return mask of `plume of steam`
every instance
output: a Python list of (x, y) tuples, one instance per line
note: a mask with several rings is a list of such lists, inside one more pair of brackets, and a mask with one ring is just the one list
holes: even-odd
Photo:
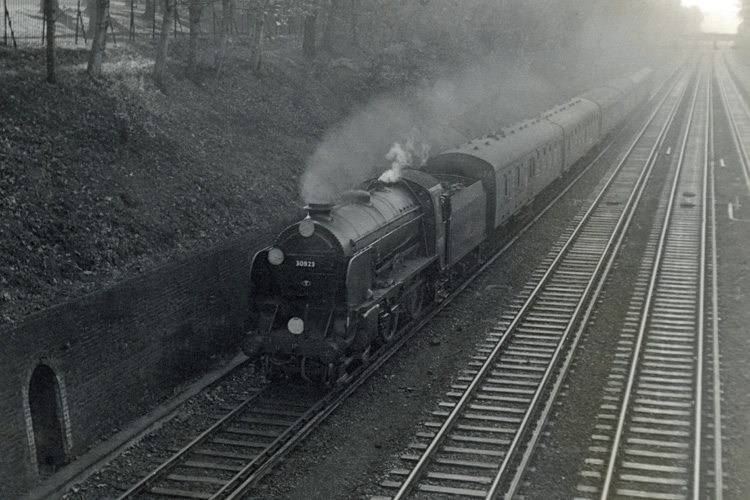
[(428, 157), (430, 149), (430, 145), (422, 142), (418, 148), (417, 143), (413, 136), (410, 136), (403, 147), (399, 142), (394, 143), (385, 158), (391, 162), (391, 168), (379, 176), (379, 181), (386, 183), (393, 183), (400, 180), (403, 168), (413, 166), (415, 157), (419, 160), (419, 165), (423, 164)]
[(401, 172), (403, 168), (412, 165), (412, 158), (411, 154), (408, 150), (404, 150), (397, 141), (386, 155), (386, 159), (392, 162), (390, 169), (386, 171), (379, 177), (379, 181), (386, 183), (394, 183), (400, 180), (401, 176)]

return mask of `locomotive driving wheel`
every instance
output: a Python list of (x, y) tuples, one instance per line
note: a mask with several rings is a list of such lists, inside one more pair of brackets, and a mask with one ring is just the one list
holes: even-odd
[(424, 284), (419, 284), (406, 296), (404, 300), (407, 312), (412, 319), (416, 319), (420, 317), (423, 310), (425, 299), (425, 288)]
[(383, 343), (388, 344), (395, 338), (398, 327), (398, 321), (399, 315), (396, 309), (391, 309), (387, 304), (384, 307), (385, 311), (380, 313), (378, 320), (378, 333)]

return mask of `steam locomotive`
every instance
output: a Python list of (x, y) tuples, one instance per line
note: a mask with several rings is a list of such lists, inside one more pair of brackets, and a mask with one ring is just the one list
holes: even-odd
[(441, 299), (455, 276), (476, 265), (493, 246), (507, 226), (508, 221), (544, 189), (561, 176), (650, 95), (652, 69), (647, 68), (604, 84), (536, 116), (432, 157), (419, 169), (405, 168), (398, 179), (371, 179), (355, 190), (344, 192), (337, 204), (308, 204), (306, 218), (282, 231), (271, 246), (258, 252), (252, 260), (250, 314), (241, 349), (251, 358), (259, 360), (270, 377), (297, 374), (306, 380), (330, 384), (345, 378), (350, 367), (367, 361), (376, 347), (393, 342), (401, 327), (419, 318), (426, 306)]

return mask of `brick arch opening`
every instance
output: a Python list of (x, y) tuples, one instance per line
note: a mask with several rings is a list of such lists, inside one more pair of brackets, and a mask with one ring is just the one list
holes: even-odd
[(63, 402), (59, 383), (54, 371), (49, 365), (39, 364), (34, 370), (30, 379), (29, 386), (28, 401), (31, 419), (37, 464), (40, 475), (45, 476), (54, 472), (69, 461), (66, 451), (63, 412)]

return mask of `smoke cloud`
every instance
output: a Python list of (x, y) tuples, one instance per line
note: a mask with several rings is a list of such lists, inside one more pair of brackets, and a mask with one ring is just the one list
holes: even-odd
[(459, 77), (438, 79), (432, 86), (416, 92), (410, 97), (379, 98), (358, 110), (325, 135), (318, 148), (309, 160), (301, 180), (300, 194), (304, 202), (333, 202), (341, 192), (353, 188), (368, 179), (378, 177), (390, 168), (395, 171), (408, 166), (420, 166), (430, 154), (454, 147), (474, 137), (492, 132), (503, 126), (539, 112), (556, 103), (558, 92), (553, 92), (542, 80), (522, 69), (504, 70), (485, 70), (468, 71)]
[[(390, 169), (383, 179), (397, 178), (399, 170), (407, 166), (419, 166), (424, 160), (416, 151), (440, 152), (518, 121), (535, 115), (607, 80), (649, 64), (642, 51), (636, 50), (642, 34), (620, 19), (606, 16), (611, 12), (602, 7), (590, 8), (598, 3), (580, 0), (569, 0), (564, 26), (575, 27), (575, 36), (557, 39), (537, 40), (535, 45), (526, 45), (523, 27), (530, 23), (551, 22), (545, 14), (552, 3), (514, 3), (523, 22), (509, 27), (517, 42), (491, 54), (483, 61), (472, 67), (455, 67), (451, 73), (446, 71), (420, 87), (404, 89), (405, 95), (378, 98), (358, 109), (325, 135), (320, 145), (308, 162), (300, 184), (300, 196), (306, 202), (334, 202), (341, 192), (356, 187), (367, 179), (377, 178)], [(490, 32), (504, 37), (506, 32), (492, 25)], [(456, 41), (441, 35), (436, 40), (452, 44)], [(552, 22), (548, 28), (563, 29)], [(456, 9), (466, 8), (462, 1)], [(415, 47), (404, 50), (418, 51)]]

